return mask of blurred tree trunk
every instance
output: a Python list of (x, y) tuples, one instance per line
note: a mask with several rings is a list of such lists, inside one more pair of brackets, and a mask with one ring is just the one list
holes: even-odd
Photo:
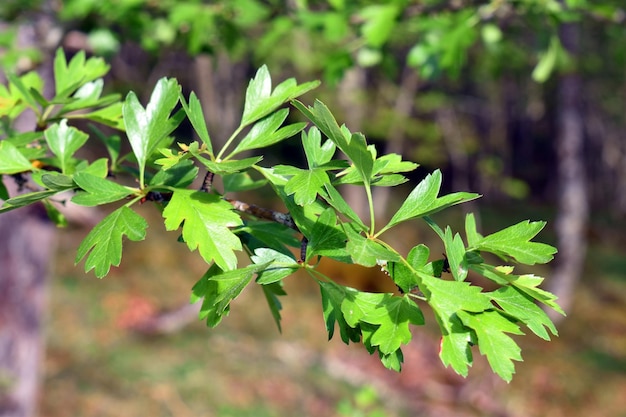
[[(586, 227), (588, 216), (588, 203), (583, 149), (584, 143), (584, 126), (581, 108), (582, 98), (582, 80), (577, 72), (573, 71), (561, 76), (558, 88), (557, 155), (558, 191), (558, 216), (556, 220), (557, 246), (559, 250), (553, 275), (548, 289), (559, 297), (559, 303), (567, 312), (571, 305), (575, 287), (581, 275), (586, 251)], [(561, 42), (575, 61), (579, 50), (579, 25), (569, 22), (561, 27)], [(552, 313), (553, 319), (561, 317)]]
[[(46, 280), (49, 262), (54, 248), (55, 227), (48, 221), (44, 208), (39, 204), (0, 215), (0, 295), (0, 407), (0, 417), (30, 417), (35, 415), (41, 373), (41, 367), (45, 344), (43, 327), (46, 308), (47, 285)], [(4, 182), (9, 190), (16, 188), (15, 183), (11, 178)]]
[[(44, 208), (39, 204), (0, 214), (0, 417), (32, 417), (36, 415), (41, 376), (42, 361), (45, 348), (44, 323), (46, 308), (48, 265), (54, 250), (55, 227), (48, 219)], [(36, 15), (27, 23), (20, 25), (17, 36), (18, 45), (22, 47), (32, 46), (41, 50), (44, 61), (39, 70), (46, 87), (45, 96), (50, 97), (54, 85), (51, 56), (60, 39), (61, 34), (47, 2), (42, 7), (42, 13)], [(36, 124), (34, 114), (26, 113), (16, 121), (13, 129), (24, 132), (34, 130)], [(10, 196), (20, 193), (17, 178), (5, 177), (5, 184)], [(0, 82), (4, 83), (3, 74), (0, 74)], [(24, 72), (33, 68), (19, 68)]]

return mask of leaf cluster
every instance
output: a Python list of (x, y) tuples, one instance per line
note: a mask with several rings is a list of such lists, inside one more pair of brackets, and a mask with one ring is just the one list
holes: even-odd
[[(495, 372), (509, 382), (514, 372), (513, 361), (521, 361), (520, 348), (509, 334), (522, 334), (521, 325), (547, 340), (558, 332), (536, 301), (562, 313), (553, 295), (539, 288), (542, 277), (514, 274), (513, 264), (531, 265), (549, 262), (556, 251), (552, 246), (532, 241), (546, 223), (525, 221), (486, 236), (479, 234), (472, 214), (466, 216), (464, 236), (448, 227), (441, 228), (430, 216), (449, 207), (480, 197), (467, 191), (441, 195), (442, 175), (438, 169), (417, 184), (385, 225), (377, 225), (371, 187), (393, 187), (407, 182), (406, 174), (418, 166), (394, 154), (379, 156), (363, 135), (339, 124), (328, 107), (318, 100), (310, 107), (297, 99), (317, 86), (317, 81), (299, 84), (292, 78), (273, 86), (267, 67), (261, 67), (248, 85), (240, 124), (221, 149), (214, 149), (199, 98), (193, 93), (185, 98), (176, 79), (159, 79), (145, 107), (131, 91), (122, 102), (117, 96), (101, 96), (106, 66), (102, 60), (78, 54), (68, 63), (60, 50), (55, 60), (56, 95), (50, 100), (43, 98), (41, 79), (33, 74), (9, 77), (9, 86), (0, 88), (0, 116), (3, 120), (0, 147), (0, 175), (31, 177), (31, 192), (10, 197), (2, 188), (0, 213), (42, 201), (60, 224), (62, 216), (52, 203), (62, 193), (70, 193), (72, 202), (86, 206), (116, 205), (112, 212), (93, 228), (78, 248), (76, 263), (85, 260), (85, 270), (102, 277), (121, 262), (124, 238), (136, 241), (146, 239), (147, 221), (133, 209), (137, 203), (152, 201), (161, 212), (166, 229), (177, 232), (178, 239), (207, 262), (207, 271), (193, 288), (191, 302), (202, 301), (201, 318), (214, 327), (230, 312), (230, 303), (252, 282), (261, 288), (279, 330), (284, 280), (301, 269), (319, 284), (324, 319), (330, 339), (337, 328), (344, 343), (360, 342), (388, 368), (400, 370), (403, 362), (402, 346), (411, 341), (413, 326), (424, 324), (423, 307), (432, 308), (442, 333), (440, 360), (464, 376), (472, 362), (472, 346), (476, 344)], [(340, 285), (316, 269), (322, 257), (367, 267), (382, 267), (398, 288), (398, 293), (370, 293)], [(403, 255), (381, 237), (387, 231), (416, 220), (427, 222), (444, 244), (445, 258), (433, 258), (428, 247), (420, 243)], [(265, 150), (278, 142), (300, 139), (307, 162), (306, 169), (287, 164), (262, 166), (263, 153), (249, 157), (248, 151)], [(284, 205), (286, 213), (267, 209), (233, 199), (233, 193), (254, 189), (273, 193)], [(369, 219), (361, 219), (342, 197), (339, 188), (347, 184), (362, 187), (368, 199)], [(36, 112), (39, 130), (20, 134), (10, 127), (17, 116), (27, 109)], [(76, 155), (91, 137), (101, 139), (109, 157), (90, 161)], [(184, 118), (189, 120), (200, 140), (175, 143), (173, 133)], [(108, 135), (94, 127), (89, 134), (73, 126), (73, 119), (85, 119), (116, 128), (120, 134)], [(470, 279), (470, 274), (480, 275), (494, 283), (496, 290), (486, 291)], [(492, 265), (482, 258), (486, 252), (501, 258), (503, 265)], [(306, 121), (285, 123), (294, 108)], [(131, 152), (121, 156), (121, 137), (129, 140)], [(200, 190), (191, 188), (203, 169), (205, 174)], [(214, 176), (222, 177), (222, 191), (213, 186)], [(246, 254), (250, 262), (243, 264), (238, 252)], [(122, 178), (133, 177), (132, 186)]]

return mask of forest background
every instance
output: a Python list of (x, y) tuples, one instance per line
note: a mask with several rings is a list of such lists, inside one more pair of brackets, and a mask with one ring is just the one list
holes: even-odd
[[(213, 139), (221, 140), (236, 127), (247, 81), (261, 64), (267, 64), (275, 78), (322, 79), (321, 97), (354, 132), (360, 130), (388, 152), (396, 152), (423, 165), (420, 175), (442, 167), (447, 191), (474, 191), (484, 196), (475, 206), (485, 229), (528, 218), (550, 220), (545, 238), (561, 250), (550, 272), (548, 288), (559, 295), (569, 317), (560, 324), (561, 336), (554, 345), (527, 342), (526, 358), (511, 386), (500, 386), (484, 373), (463, 381), (445, 372), (430, 347), (434, 340), (414, 341), (416, 357), (424, 358), (401, 376), (389, 375), (341, 345), (316, 345), (322, 324), (313, 302), (290, 307), (310, 316), (311, 329), (290, 335), (287, 321), (284, 336), (273, 335), (269, 318), (255, 312), (250, 294), (250, 316), (233, 315), (227, 328), (210, 332), (199, 325), (164, 338), (144, 339), (123, 332), (144, 316), (183, 303), (198, 272), (185, 254), (155, 241), (147, 254), (144, 246), (115, 275), (103, 283), (85, 279), (62, 253), (74, 250), (81, 230), (62, 231), (51, 292), (49, 343), (41, 410), (43, 415), (61, 415), (70, 403), (83, 415), (114, 415), (117, 407), (182, 415), (272, 415), (315, 414), (316, 408), (339, 415), (373, 414), (381, 409), (401, 415), (448, 410), (455, 415), (623, 415), (619, 396), (626, 386), (624, 238), (626, 142), (623, 131), (626, 93), (625, 13), (619, 0), (598, 2), (540, 0), (477, 2), (453, 1), (327, 2), (241, 0), (220, 2), (78, 1), (3, 2), (0, 9), (2, 24), (2, 68), (24, 72), (36, 68), (46, 73), (58, 45), (70, 53), (82, 50), (107, 58), (112, 68), (107, 83), (118, 91), (144, 91), (143, 102), (160, 76), (175, 76), (187, 91), (195, 90), (207, 111)], [(376, 286), (378, 277), (340, 269), (334, 273), (353, 286)], [(293, 346), (307, 346), (312, 351), (282, 369), (278, 353)], [(237, 365), (219, 363), (204, 353), (209, 343), (214, 352), (235, 356)], [(206, 360), (203, 372), (187, 360), (189, 349)], [(428, 238), (424, 230), (408, 231), (398, 241)], [(375, 194), (377, 204), (393, 207), (394, 195)], [(295, 149), (284, 148), (281, 155), (301, 157)], [(502, 397), (484, 396), (494, 388)], [(286, 394), (277, 392), (276, 386), (288, 387)], [(259, 384), (259, 375), (270, 376)]]

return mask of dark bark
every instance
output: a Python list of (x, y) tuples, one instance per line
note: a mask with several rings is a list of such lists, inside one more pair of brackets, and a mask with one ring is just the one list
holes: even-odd
[[(582, 96), (582, 81), (578, 73), (572, 72), (562, 76), (559, 81), (558, 104), (557, 168), (559, 189), (558, 200), (558, 216), (556, 220), (557, 246), (559, 250), (554, 271), (548, 289), (559, 297), (559, 303), (566, 311), (570, 310), (574, 291), (583, 269), (586, 250), (586, 229), (588, 217), (588, 203), (583, 149), (584, 141), (584, 126), (581, 108)], [(579, 45), (579, 27), (575, 24), (564, 24), (561, 30), (561, 39), (565, 47), (573, 57), (577, 56)], [(561, 317), (552, 313), (553, 319)]]

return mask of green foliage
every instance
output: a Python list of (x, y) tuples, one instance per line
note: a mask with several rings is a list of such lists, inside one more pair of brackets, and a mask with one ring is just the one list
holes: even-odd
[[(36, 75), (9, 76), (9, 87), (1, 90), (0, 113), (8, 122), (1, 125), (0, 175), (30, 177), (29, 193), (6, 198), (0, 212), (43, 201), (56, 223), (64, 223), (50, 202), (59, 192), (73, 192), (72, 202), (88, 206), (117, 205), (88, 235), (79, 247), (75, 262), (85, 259), (85, 270), (102, 277), (121, 262), (124, 237), (135, 242), (145, 238), (147, 222), (133, 209), (138, 202), (153, 202), (162, 213), (167, 231), (183, 229), (179, 238), (207, 262), (207, 271), (192, 290), (191, 302), (202, 301), (201, 318), (214, 327), (229, 313), (231, 303), (248, 285), (260, 285), (279, 330), (283, 281), (302, 269), (320, 286), (323, 314), (330, 339), (338, 328), (342, 341), (362, 343), (370, 354), (377, 353), (385, 367), (400, 371), (403, 361), (402, 346), (411, 342), (413, 327), (424, 324), (423, 308), (432, 308), (442, 333), (441, 361), (464, 376), (472, 362), (472, 346), (476, 344), (497, 374), (509, 382), (514, 372), (513, 361), (521, 361), (520, 348), (508, 334), (522, 334), (521, 324), (545, 340), (557, 332), (547, 315), (535, 304), (536, 300), (562, 313), (553, 295), (539, 288), (542, 278), (531, 275), (514, 275), (512, 265), (490, 265), (480, 255), (485, 252), (499, 256), (504, 262), (530, 265), (549, 262), (557, 249), (531, 241), (546, 223), (525, 221), (483, 237), (477, 230), (472, 214), (465, 218), (465, 236), (438, 225), (429, 215), (479, 196), (465, 191), (441, 196), (442, 173), (436, 169), (416, 186), (384, 227), (376, 228), (371, 186), (395, 186), (407, 181), (403, 174), (418, 167), (395, 154), (379, 156), (363, 135), (338, 124), (328, 107), (318, 100), (310, 107), (295, 99), (317, 86), (316, 82), (299, 84), (292, 78), (273, 87), (268, 69), (262, 66), (249, 84), (240, 125), (221, 149), (214, 149), (198, 98), (192, 93), (186, 102), (175, 79), (159, 79), (145, 108), (131, 91), (122, 104), (118, 98), (101, 98), (103, 61), (77, 54), (68, 65), (61, 50), (55, 57), (56, 96), (49, 101), (42, 98), (42, 85)], [(371, 293), (340, 285), (316, 269), (321, 256), (351, 264), (383, 268), (399, 289), (399, 293)], [(380, 237), (402, 222), (425, 221), (442, 240), (446, 258), (433, 260), (429, 247), (417, 243), (405, 256)], [(272, 167), (261, 166), (263, 154), (237, 160), (239, 153), (266, 147), (299, 136), (309, 165), (306, 169), (286, 164)], [(280, 199), (289, 212), (281, 213), (231, 199), (229, 192), (260, 187)], [(369, 223), (359, 218), (336, 189), (344, 183), (362, 187), (369, 198)], [(10, 125), (27, 108), (35, 113), (42, 133), (18, 134)], [(110, 159), (85, 160), (78, 153), (92, 135), (101, 139)], [(173, 132), (186, 116), (202, 141), (174, 145)], [(118, 128), (121, 134), (108, 136), (96, 128), (91, 135), (69, 124), (73, 119), (87, 119)], [(290, 104), (312, 123), (311, 128), (301, 122), (285, 125)], [(473, 282), (474, 275), (482, 275), (498, 287), (489, 293)], [(378, 18), (372, 10), (363, 12), (370, 25), (384, 25), (391, 11)], [(200, 173), (199, 166), (207, 171), (200, 191), (189, 188)], [(122, 156), (120, 138), (126, 134), (132, 153)], [(213, 188), (213, 176), (224, 177), (224, 191)], [(250, 263), (242, 266), (238, 251), (248, 256)], [(382, 40), (372, 39), (374, 47)]]

